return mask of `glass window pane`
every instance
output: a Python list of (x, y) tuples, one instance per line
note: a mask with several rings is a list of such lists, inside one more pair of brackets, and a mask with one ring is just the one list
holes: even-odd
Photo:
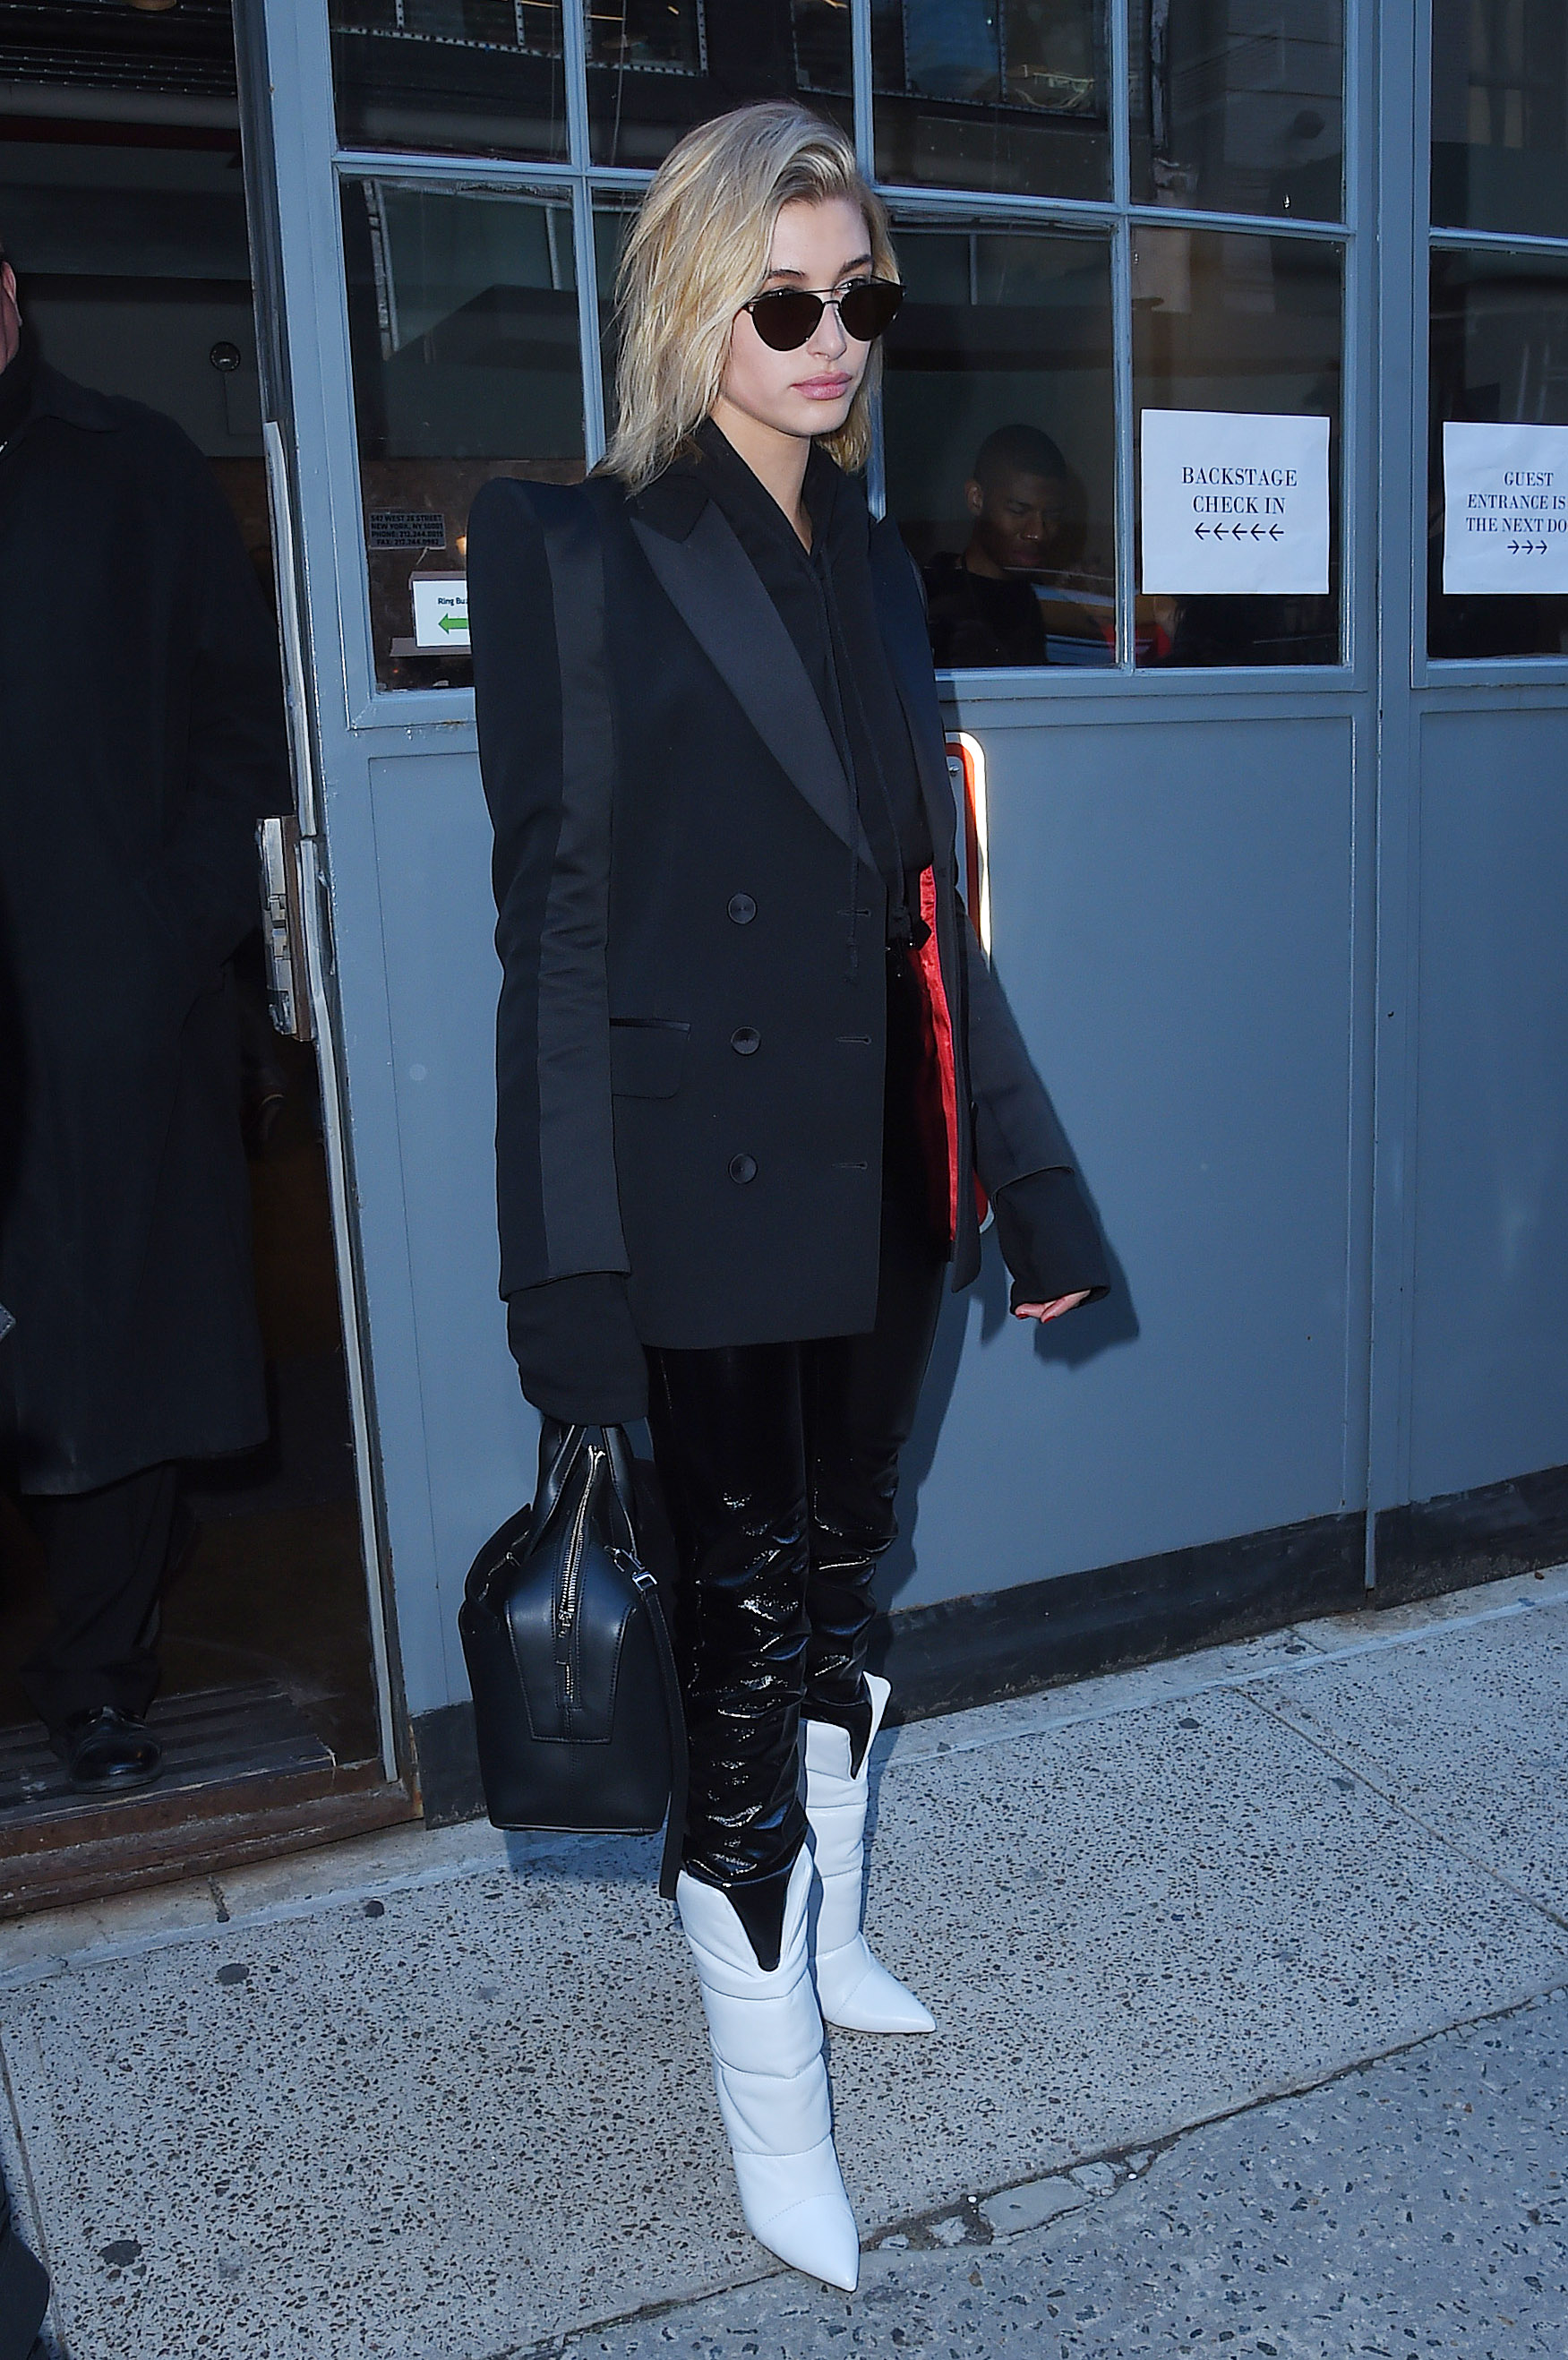
[(561, 56), (561, 0), (329, 0), (339, 138), (343, 146), (563, 159), (567, 143)]
[(872, 0), (873, 76), (877, 172), (899, 184), (965, 188), (982, 191), (1102, 199), (1110, 195), (1109, 83), (1105, 0)]
[(1115, 652), (1115, 413), (1109, 244), (1100, 236), (898, 225), (895, 235), (907, 300), (887, 340), (883, 434), (887, 504), (926, 578), (934, 657), (941, 666), (1110, 665)]
[[(1495, 252), (1434, 252), (1432, 262), (1429, 585), (1429, 651), (1434, 658), (1474, 658), (1568, 653), (1568, 595), (1529, 587), (1531, 573), (1560, 582), (1568, 569), (1559, 535), (1568, 505), (1568, 267), (1557, 262)], [(1468, 438), (1465, 497), (1446, 513), (1443, 425), (1449, 421), (1539, 429), (1523, 453), (1502, 435)], [(1485, 532), (1494, 536), (1489, 563), (1478, 567), (1473, 559), (1476, 535), (1463, 509), (1478, 511)], [(1443, 595), (1445, 552), (1465, 586)], [(1519, 531), (1519, 519), (1541, 524), (1540, 534)], [(1529, 489), (1509, 482), (1522, 473), (1532, 479)]]
[[(1340, 660), (1340, 546), (1338, 483), (1341, 410), (1343, 248), (1323, 241), (1137, 225), (1133, 235), (1134, 402), (1139, 449), (1144, 410), (1329, 419), (1328, 595), (1143, 592), (1141, 563), (1136, 608), (1136, 653), (1138, 663), (1186, 666), (1334, 663)], [(1268, 453), (1269, 438), (1238, 428), (1238, 442)]]
[(846, 0), (585, 0), (588, 98), (593, 158), (599, 163), (653, 169), (691, 126), (758, 100), (795, 97), (853, 130), (851, 18)]
[(464, 572), (467, 508), (482, 482), (498, 474), (551, 482), (577, 482), (584, 474), (584, 424), (570, 202), (558, 199), (357, 180), (343, 184), (343, 217), (353, 366), (376, 679), (388, 689), (466, 683), (470, 679)]
[(1134, 202), (1329, 220), (1341, 218), (1343, 201), (1343, 12), (1341, 0), (1131, 0), (1132, 193)]
[(1562, 0), (1432, 0), (1432, 219), (1436, 225), (1559, 236), (1568, 235), (1568, 10)]

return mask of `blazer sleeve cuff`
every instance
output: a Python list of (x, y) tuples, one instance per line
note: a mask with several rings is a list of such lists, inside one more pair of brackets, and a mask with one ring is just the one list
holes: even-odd
[(1096, 1224), (1071, 1168), (1056, 1167), (1024, 1175), (1000, 1187), (993, 1200), (1000, 1248), (1013, 1279), (1009, 1300), (1012, 1310), (1024, 1304), (1045, 1304), (1083, 1290), (1094, 1301), (1109, 1293), (1110, 1273)]
[(624, 1273), (597, 1272), (571, 1275), (514, 1292), (507, 1299), (507, 1342), (518, 1368), (523, 1393), (539, 1411), (564, 1424), (631, 1425), (646, 1415), (648, 1404), (647, 1357), (633, 1323)]

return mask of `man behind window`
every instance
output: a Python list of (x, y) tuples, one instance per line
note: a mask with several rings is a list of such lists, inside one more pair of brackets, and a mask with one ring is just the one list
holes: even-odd
[(253, 1283), (231, 956), (258, 918), (255, 825), (289, 799), (275, 631), (239, 533), (203, 458), (174, 422), (138, 404), (86, 391), (43, 366), (18, 311), (15, 274), (0, 256), (0, 1299), (16, 1317), (0, 1354), (9, 1406), (8, 1470), (45, 1549), (55, 1627), (22, 1677), (76, 1787), (106, 1794), (145, 1784), (161, 1766), (145, 1716), (157, 1683), (158, 1601), (176, 1523), (178, 1462), (254, 1446), (268, 1430)]
[(963, 552), (940, 552), (924, 568), (933, 657), (940, 667), (972, 668), (1107, 661), (1107, 640), (1090, 615), (1078, 604), (1054, 595), (1042, 601), (1034, 584), (1063, 564), (1069, 525), (1069, 467), (1057, 443), (1036, 427), (1019, 422), (996, 429), (982, 442), (965, 487), (965, 501), (973, 524)]

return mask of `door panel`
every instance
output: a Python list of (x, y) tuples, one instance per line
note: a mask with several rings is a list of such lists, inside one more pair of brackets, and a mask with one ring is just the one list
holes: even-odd
[(532, 1491), (536, 1420), (520, 1395), (498, 1292), (495, 1163), (495, 1010), (501, 971), (493, 948), (495, 912), (490, 886), (491, 832), (475, 759), (458, 754), (372, 760), (370, 781), (385, 938), (392, 1060), (424, 1451), (428, 1459), (435, 1582), (442, 1646), (456, 1655), (456, 1613), (465, 1573), (480, 1544)]
[(1563, 880), (1568, 873), (1568, 800), (1563, 793), (1564, 714), (1557, 712), (1426, 715), (1421, 737), (1421, 1039), (1419, 1051), (1411, 1415), (1411, 1496), (1423, 1500), (1568, 1461), (1568, 1390), (1563, 1383), (1563, 1338), (1568, 1332), (1568, 1112), (1562, 1080), (1568, 1068), (1568, 955), (1563, 920)]

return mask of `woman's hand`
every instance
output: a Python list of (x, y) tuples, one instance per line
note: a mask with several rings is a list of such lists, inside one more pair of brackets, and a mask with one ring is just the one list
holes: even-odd
[(1058, 1317), (1076, 1307), (1087, 1300), (1090, 1290), (1084, 1289), (1044, 1304), (1026, 1304), (1018, 1306), (1012, 1315), (1021, 1319), (1034, 1319), (1042, 1324)]

